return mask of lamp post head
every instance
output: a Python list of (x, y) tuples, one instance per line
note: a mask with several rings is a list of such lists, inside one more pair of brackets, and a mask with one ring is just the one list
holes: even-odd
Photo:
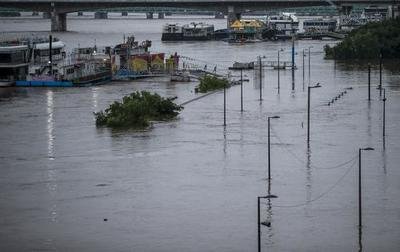
[(281, 117), (279, 116), (271, 116), (273, 117), (268, 117), (270, 118), (277, 119)]
[(313, 86), (309, 86), (309, 88), (318, 88), (323, 87), (319, 84), (321, 83), (318, 83)]
[(360, 150), (374, 150), (374, 148), (370, 147), (365, 147), (367, 148), (363, 148)]
[(272, 194), (268, 194), (270, 195), (262, 196), (257, 197), (261, 199), (262, 198), (263, 199), (274, 198), (278, 198), (278, 196)]

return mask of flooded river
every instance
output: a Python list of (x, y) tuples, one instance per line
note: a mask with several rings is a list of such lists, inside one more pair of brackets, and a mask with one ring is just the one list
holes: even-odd
[[(261, 102), (251, 71), (243, 73), (250, 81), (244, 83), (244, 112), (240, 113), (240, 86), (235, 86), (227, 90), (227, 126), (223, 128), (223, 93), (219, 92), (187, 104), (177, 120), (165, 123), (157, 123), (148, 131), (115, 131), (105, 128), (96, 128), (93, 113), (106, 108), (111, 103), (136, 90), (149, 90), (165, 96), (178, 96), (178, 103), (197, 97), (193, 91), (196, 83), (171, 83), (166, 77), (125, 82), (115, 82), (102, 86), (75, 88), (0, 88), (0, 251), (257, 251), (257, 196), (267, 195), (267, 116), (279, 115), (280, 119), (271, 119), (271, 192), (279, 198), (261, 201), (261, 221), (271, 221), (270, 227), (261, 226), (261, 245), (263, 251), (357, 251), (395, 251), (400, 249), (400, 70), (397, 64), (384, 63), (383, 84), (386, 89), (386, 138), (382, 137), (382, 102), (376, 88), (379, 82), (377, 64), (372, 65), (371, 102), (367, 100), (367, 70), (365, 64), (343, 64), (323, 59), (323, 46), (336, 41), (303, 41), (295, 42), (297, 52), (311, 46), (311, 84), (320, 83), (322, 87), (311, 90), (311, 139), (309, 149), (306, 144), (308, 67), (306, 62), (304, 86), (301, 52), (296, 56), (295, 91), (291, 90), (291, 71), (281, 71), (281, 90), (277, 92), (277, 71), (266, 70)], [(259, 54), (268, 60), (276, 60), (277, 51), (282, 47), (281, 60), (290, 60), (291, 42), (267, 42), (239, 45), (216, 42), (164, 43), (160, 41), (162, 24), (167, 23), (188, 23), (194, 20), (190, 17), (167, 17), (163, 20), (146, 20), (143, 15), (124, 18), (117, 16), (104, 20), (74, 17), (68, 20), (68, 32), (54, 34), (71, 48), (81, 46), (119, 44), (125, 34), (134, 34), (138, 40), (153, 40), (152, 51), (180, 54), (228, 68), (234, 61), (254, 61)], [(46, 36), (50, 26), (48, 19), (32, 18), (28, 19), (0, 19), (1, 36), (14, 36), (14, 32)], [(358, 148), (373, 147), (374, 151), (362, 151), (363, 209), (362, 233), (358, 228)], [(227, 21), (196, 17), (194, 21), (213, 23), (218, 28), (223, 28)], [(345, 90), (345, 94), (328, 107), (327, 102)]]

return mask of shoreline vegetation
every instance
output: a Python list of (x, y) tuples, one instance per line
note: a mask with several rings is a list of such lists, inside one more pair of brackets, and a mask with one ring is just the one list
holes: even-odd
[(351, 31), (345, 39), (331, 48), (328, 44), (324, 47), (325, 55), (325, 59), (349, 60), (360, 59), (358, 60), (371, 59), (376, 59), (381, 57), (387, 59), (400, 59), (400, 18), (385, 20), (381, 22), (369, 23), (355, 30)]
[(147, 128), (151, 125), (151, 121), (167, 121), (176, 118), (179, 113), (183, 108), (182, 106), (178, 105), (173, 102), (177, 97), (168, 98), (164, 98), (157, 94), (156, 93), (152, 94), (146, 91), (138, 91), (124, 97), (121, 102), (116, 101), (103, 111), (93, 113), (96, 118), (96, 126), (104, 126), (114, 128), (124, 128), (143, 129)]
[(216, 90), (230, 87), (229, 82), (227, 79), (223, 78), (219, 78), (215, 76), (211, 75), (205, 75), (204, 77), (200, 78), (200, 82), (198, 86), (195, 88), (196, 92), (205, 93), (207, 92)]

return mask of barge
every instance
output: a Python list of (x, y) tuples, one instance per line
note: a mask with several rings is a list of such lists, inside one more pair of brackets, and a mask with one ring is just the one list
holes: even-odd
[(191, 22), (193, 23), (187, 24), (182, 26), (178, 24), (166, 24), (163, 28), (161, 40), (164, 41), (205, 41), (214, 39), (214, 26), (208, 24)]

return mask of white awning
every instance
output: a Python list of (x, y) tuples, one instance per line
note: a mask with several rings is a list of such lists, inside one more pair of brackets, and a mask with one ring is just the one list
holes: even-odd
[[(49, 43), (47, 42), (48, 43), (43, 43), (35, 44), (35, 47), (34, 48), (38, 50), (44, 50), (49, 49)], [(65, 46), (65, 44), (61, 41), (55, 41), (57, 42), (52, 42), (52, 49), (57, 49), (64, 48)]]
[(11, 52), (15, 51), (26, 50), (28, 49), (27, 45), (18, 45), (16, 46), (4, 46), (0, 47), (0, 52)]

